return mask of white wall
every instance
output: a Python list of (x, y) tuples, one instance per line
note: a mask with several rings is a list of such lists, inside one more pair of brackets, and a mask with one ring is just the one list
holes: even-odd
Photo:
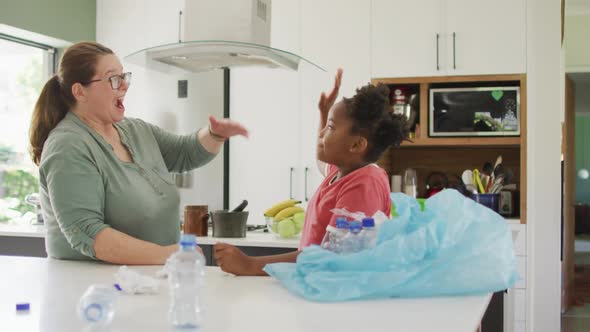
[(527, 107), (528, 111), (527, 132), (527, 251), (527, 273), (529, 277), (527, 283), (527, 332), (555, 331), (560, 331), (561, 268), (560, 263), (560, 151), (561, 113), (564, 106), (562, 94), (562, 80), (560, 36), (560, 2), (549, 0), (527, 1)]
[[(123, 57), (144, 48), (146, 37), (144, 31), (145, 9), (141, 0), (116, 1), (112, 0), (97, 1), (97, 41), (109, 47), (119, 56), (125, 69), (133, 72), (132, 84), (126, 96), (126, 116), (140, 118), (171, 132), (179, 134), (191, 133), (208, 124), (207, 116), (210, 114), (219, 117), (223, 117), (223, 72), (219, 70), (205, 73), (193, 74), (177, 70), (159, 72), (129, 63)], [(192, 187), (180, 189), (181, 201), (180, 207), (181, 215), (186, 204), (208, 204), (210, 210), (223, 209), (223, 153), (220, 153), (212, 162), (192, 172)], [(177, 82), (180, 78), (188, 80), (188, 99), (177, 99)], [(124, 13), (134, 13), (129, 16)]]

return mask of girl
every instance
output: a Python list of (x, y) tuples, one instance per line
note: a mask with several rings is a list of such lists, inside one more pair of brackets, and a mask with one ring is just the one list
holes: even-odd
[(216, 244), (214, 254), (218, 264), (223, 271), (239, 275), (265, 275), (263, 268), (266, 264), (278, 262), (295, 262), (300, 250), (312, 244), (320, 244), (328, 224), (334, 225), (336, 217), (329, 211), (335, 208), (344, 208), (352, 212), (363, 212), (367, 215), (372, 215), (379, 210), (389, 216), (391, 208), (390, 191), (388, 177), (385, 171), (374, 164), (388, 146), (398, 146), (408, 138), (409, 131), (405, 117), (391, 113), (389, 101), (389, 89), (383, 85), (367, 85), (357, 89), (356, 95), (334, 104), (340, 85), (342, 71), (338, 70), (334, 87), (329, 96), (322, 94), (319, 105), (320, 113), (320, 129), (318, 137), (317, 150), (318, 165), (325, 178), (311, 199), (307, 208), (306, 219), (298, 251), (280, 255), (251, 257), (244, 254), (236, 247), (222, 243)]

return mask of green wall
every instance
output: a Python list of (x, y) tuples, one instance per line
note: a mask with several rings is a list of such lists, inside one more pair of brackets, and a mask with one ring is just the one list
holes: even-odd
[(590, 204), (590, 178), (585, 180), (580, 179), (577, 175), (577, 172), (584, 167), (590, 171), (590, 114), (588, 115), (576, 115), (575, 126), (576, 133), (575, 141), (576, 177), (576, 202), (584, 202)]
[[(0, 23), (71, 42), (96, 39), (96, 0), (0, 0)], [(125, 19), (124, 16), (120, 19)]]
[(565, 63), (566, 67), (586, 67), (590, 66), (590, 44), (588, 41), (588, 33), (590, 30), (590, 15), (578, 15), (576, 16), (567, 16), (565, 22), (565, 36), (564, 40), (565, 50)]

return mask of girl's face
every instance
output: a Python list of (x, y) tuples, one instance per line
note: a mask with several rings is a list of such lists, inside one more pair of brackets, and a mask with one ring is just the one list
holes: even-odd
[(117, 89), (113, 89), (111, 83), (111, 77), (123, 74), (123, 68), (118, 58), (114, 55), (105, 55), (100, 57), (96, 66), (96, 72), (91, 80), (100, 80), (84, 86), (86, 99), (83, 102), (92, 118), (103, 123), (115, 123), (123, 120), (125, 111), (124, 102), (124, 98), (129, 86), (125, 79), (119, 78), (120, 85)]
[(357, 159), (362, 159), (362, 154), (359, 155), (357, 144), (360, 136), (351, 134), (352, 121), (346, 113), (345, 104), (342, 102), (338, 102), (329, 110), (326, 126), (320, 131), (317, 148), (317, 159), (324, 162), (338, 166), (343, 166), (351, 164), (351, 162), (357, 162)]

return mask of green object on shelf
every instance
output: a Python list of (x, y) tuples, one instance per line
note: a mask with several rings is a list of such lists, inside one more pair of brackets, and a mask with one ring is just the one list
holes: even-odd
[(425, 211), (425, 203), (426, 199), (422, 198), (418, 198), (416, 199), (420, 205), (421, 209), (421, 211)]

